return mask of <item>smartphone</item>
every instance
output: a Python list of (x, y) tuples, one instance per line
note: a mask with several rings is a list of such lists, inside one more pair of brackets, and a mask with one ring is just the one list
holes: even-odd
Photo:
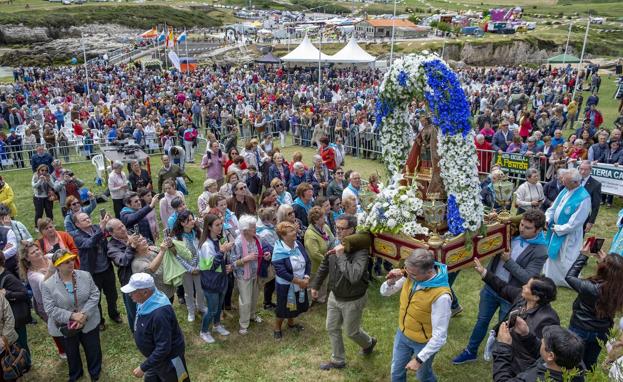
[(509, 317), (507, 321), (508, 329), (513, 328), (516, 322), (516, 320), (519, 315), (520, 311), (517, 309), (515, 310), (514, 310), (509, 313)]
[(600, 249), (601, 250), (604, 243), (604, 239), (602, 238), (595, 238), (591, 246), (591, 248), (590, 252), (593, 253), (599, 253)]
[(165, 228), (163, 232), (164, 232), (165, 238), (169, 238), (171, 235), (171, 230), (169, 228)]
[(132, 229), (133, 233), (135, 234), (139, 234), (139, 225), (137, 224), (135, 224)]
[(106, 214), (106, 210), (104, 209), (100, 209), (100, 211), (99, 211), (101, 219), (105, 219), (104, 218)]

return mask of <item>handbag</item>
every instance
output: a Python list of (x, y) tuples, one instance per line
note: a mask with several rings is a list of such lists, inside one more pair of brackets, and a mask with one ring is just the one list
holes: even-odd
[[(81, 330), (80, 324), (77, 321), (70, 319), (67, 324), (57, 324), (59, 330), (64, 337), (72, 337), (77, 335)], [(73, 294), (74, 298), (74, 312), (78, 312), (77, 289), (77, 285), (75, 277), (75, 273), (72, 273)]]
[(4, 346), (4, 351), (1, 359), (2, 371), (4, 380), (14, 380), (21, 377), (30, 370), (32, 363), (30, 354), (16, 343), (9, 345), (7, 338), (2, 335), (2, 339)]

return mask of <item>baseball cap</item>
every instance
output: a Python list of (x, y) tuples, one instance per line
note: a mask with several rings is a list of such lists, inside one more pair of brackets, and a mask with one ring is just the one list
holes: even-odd
[(155, 284), (154, 280), (152, 276), (146, 273), (134, 273), (131, 277), (127, 285), (121, 287), (121, 291), (126, 294), (131, 293), (137, 290), (142, 289), (147, 289), (154, 288)]

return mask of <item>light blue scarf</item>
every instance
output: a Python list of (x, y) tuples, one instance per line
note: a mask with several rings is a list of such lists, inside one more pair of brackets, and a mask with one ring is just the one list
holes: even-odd
[[(585, 199), (591, 197), (584, 187), (579, 187), (565, 203), (556, 223), (558, 225), (562, 225), (567, 223), (573, 214), (577, 211), (581, 204)], [(553, 260), (557, 260), (563, 243), (565, 241), (566, 235), (559, 235), (553, 232), (554, 220), (553, 218), (549, 224), (546, 240), (549, 244), (548, 251), (548, 257)], [(552, 207), (554, 212), (554, 214), (564, 196), (568, 193), (568, 189), (564, 188), (556, 199)]]
[(428, 280), (424, 281), (414, 281), (411, 288), (410, 297), (415, 293), (417, 289), (426, 289), (440, 287), (449, 287), (448, 274), (446, 265), (435, 261), (435, 266), (437, 269), (437, 274), (432, 278)]
[(306, 216), (307, 215), (312, 207), (312, 201), (310, 200), (311, 201), (307, 204), (303, 203), (301, 199), (297, 197), (294, 201), (293, 204), (301, 206), (305, 211)]
[[(299, 248), (299, 244), (295, 242), (294, 248), (290, 248), (279, 239), (274, 245), (272, 258), (273, 262), (285, 259), (294, 256), (303, 256)], [(301, 291), (301, 287), (282, 278), (277, 275), (276, 278), (276, 282), (282, 285), (289, 285), (287, 303), (288, 310), (296, 311), (296, 297), (295, 293)], [(305, 292), (300, 292), (298, 302), (304, 303), (305, 299)]]

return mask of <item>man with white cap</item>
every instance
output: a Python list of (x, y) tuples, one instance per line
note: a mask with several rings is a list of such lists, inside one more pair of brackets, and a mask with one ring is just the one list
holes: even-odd
[(135, 342), (139, 350), (147, 359), (139, 366), (133, 370), (133, 375), (137, 378), (144, 377), (144, 381), (167, 382), (190, 381), (184, 356), (185, 348), (184, 338), (169, 299), (160, 291), (156, 289), (154, 280), (151, 275), (144, 273), (137, 273), (132, 275), (127, 285), (121, 288), (122, 292), (130, 295), (131, 299), (137, 304), (137, 311), (134, 326), (134, 334)]

